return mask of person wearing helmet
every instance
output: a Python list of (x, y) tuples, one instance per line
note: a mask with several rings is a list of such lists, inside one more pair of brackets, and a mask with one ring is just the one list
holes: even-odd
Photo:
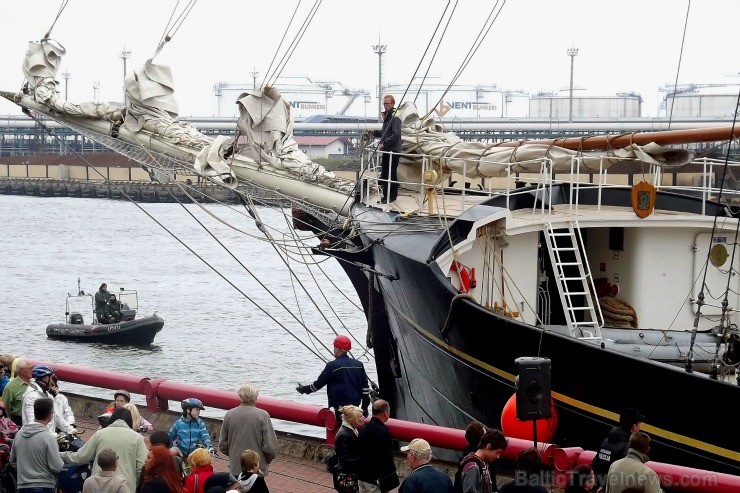
[(116, 409), (121, 408), (131, 401), (131, 397), (129, 392), (123, 389), (118, 389), (114, 394), (114, 401), (105, 409), (104, 414), (112, 413)]
[(359, 361), (349, 356), (348, 353), (351, 349), (351, 341), (347, 336), (341, 335), (334, 338), (333, 351), (335, 359), (327, 363), (324, 369), (317, 379), (312, 384), (306, 385), (299, 384), (295, 389), (302, 394), (309, 394), (317, 391), (327, 385), (328, 406), (334, 409), (337, 417), (337, 422), (341, 424), (341, 416), (339, 409), (343, 406), (348, 405), (361, 406), (364, 416), (367, 417), (370, 400), (368, 379), (363, 364)]
[(181, 401), (182, 413), (182, 417), (175, 421), (167, 434), (175, 447), (183, 457), (188, 457), (190, 453), (200, 446), (207, 448), (212, 455), (215, 451), (212, 446), (211, 439), (204, 422), (199, 416), (201, 411), (205, 409), (201, 401), (196, 398), (188, 398)]
[[(53, 383), (54, 369), (46, 365), (35, 365), (32, 371), (32, 378), (23, 396), (22, 414), (23, 424), (32, 423), (34, 420), (34, 402), (40, 398), (48, 398), (53, 400), (53, 395), (49, 391), (52, 387)], [(60, 415), (54, 413), (53, 418), (47, 425), (49, 432), (56, 436), (56, 429), (68, 434), (72, 434), (76, 433), (76, 429)]]

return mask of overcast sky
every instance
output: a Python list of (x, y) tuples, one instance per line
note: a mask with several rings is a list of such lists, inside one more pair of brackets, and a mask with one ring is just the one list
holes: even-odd
[[(494, 85), (505, 90), (519, 89), (532, 93), (565, 89), (569, 86), (570, 60), (565, 51), (573, 46), (579, 49), (575, 62), (575, 85), (597, 96), (633, 91), (644, 96), (644, 116), (655, 116), (658, 88), (676, 79), (689, 0), (508, 0), (473, 60), (459, 79), (459, 84)], [(384, 61), (384, 83), (408, 83), (446, 5), (448, 0), (372, 1), (324, 0), (282, 75), (308, 77), (316, 81), (336, 81), (351, 89), (367, 89), (375, 96), (378, 76), (378, 57), (371, 47), (379, 41), (388, 46)], [(251, 72), (257, 70), (261, 82), (299, 0), (263, 2), (228, 0), (200, 0), (175, 36), (154, 61), (172, 66), (180, 115), (214, 116), (217, 106), (213, 86), (218, 82), (251, 84)], [(73, 101), (92, 100), (94, 82), (100, 82), (100, 100), (122, 101), (122, 52), (124, 46), (131, 51), (129, 70), (152, 56), (176, 2), (172, 0), (126, 0), (122, 2), (71, 0), (51, 35), (68, 50), (60, 72), (69, 71), (69, 99)], [(740, 61), (736, 53), (740, 0), (692, 0), (678, 83), (739, 83)], [(19, 90), (23, 79), (20, 67), (28, 41), (40, 39), (51, 25), (61, 0), (3, 0), (0, 15), (0, 89)], [(495, 2), (460, 0), (430, 72), (436, 82), (449, 83)], [(302, 0), (292, 28), (286, 39), (290, 41), (314, 2)], [(0, 114), (19, 113), (17, 108), (5, 101), (0, 102)]]

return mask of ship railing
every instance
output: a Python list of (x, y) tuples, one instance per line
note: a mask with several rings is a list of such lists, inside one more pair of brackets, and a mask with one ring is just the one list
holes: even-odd
[[(179, 401), (187, 397), (195, 397), (201, 400), (205, 406), (226, 410), (239, 406), (241, 402), (235, 392), (173, 382), (163, 378), (149, 378), (68, 364), (32, 361), (33, 364), (44, 364), (52, 367), (60, 380), (97, 389), (125, 390), (145, 397), (147, 410), (157, 413), (166, 413), (169, 409), (169, 401)], [(661, 486), (675, 491), (725, 493), (740, 491), (740, 476), (733, 475), (657, 462), (650, 461), (645, 464), (657, 473), (661, 481)], [(554, 486), (564, 488), (572, 471), (578, 465), (591, 463), (596, 453), (577, 447), (560, 447), (554, 444), (507, 437), (507, 446), (500, 457), (513, 462), (522, 451), (534, 446), (540, 451), (545, 467), (554, 471)], [(336, 432), (339, 425), (333, 412), (327, 408), (261, 396), (255, 401), (255, 406), (268, 412), (271, 418), (322, 427), (326, 430), (325, 445), (334, 445)], [(389, 419), (386, 423), (393, 439), (407, 443), (416, 438), (424, 438), (434, 447), (459, 451), (469, 446), (465, 437), (465, 430), (394, 419)]]
[[(471, 205), (469, 198), (505, 196), (507, 208), (511, 206), (511, 199), (520, 194), (532, 194), (532, 189), (522, 190), (523, 183), (535, 186), (535, 203), (531, 212), (545, 219), (553, 212), (553, 197), (549, 190), (551, 186), (566, 183), (570, 185), (566, 204), (567, 214), (577, 218), (582, 203), (581, 196), (582, 191), (596, 189), (596, 209), (601, 212), (603, 192), (607, 189), (631, 189), (632, 185), (623, 183), (641, 177), (661, 191), (670, 191), (694, 195), (702, 201), (701, 213), (706, 215), (706, 202), (719, 196), (721, 190), (723, 200), (729, 203), (740, 202), (740, 192), (736, 189), (740, 183), (740, 162), (729, 162), (725, 182), (735, 186), (720, 188), (725, 160), (702, 157), (692, 162), (688, 171), (669, 172), (658, 167), (645, 165), (639, 172), (626, 172), (610, 173), (609, 157), (602, 158), (596, 166), (585, 166), (583, 157), (574, 156), (568, 171), (554, 171), (551, 159), (546, 158), (516, 163), (506, 163), (480, 158), (465, 158), (366, 150), (361, 162), (360, 196), (367, 204), (372, 196), (384, 189), (385, 195), (389, 195), (391, 181), (380, 179), (382, 155), (400, 154), (400, 165), (413, 163), (417, 170), (414, 174), (415, 180), (395, 180), (405, 193), (412, 192), (419, 204), (434, 200), (434, 195), (429, 193), (444, 194), (448, 206), (459, 202), (459, 210), (464, 210)], [(499, 167), (497, 177), (485, 177), (478, 175), (480, 180), (476, 185), (469, 177), (469, 173), (475, 175), (481, 166)], [(442, 169), (458, 169), (459, 172), (444, 179), (438, 171)], [(620, 160), (633, 168), (637, 168), (640, 162), (636, 160)], [(531, 172), (515, 171), (523, 167), (530, 168)], [(688, 179), (699, 183), (687, 184)], [(684, 183), (676, 184), (677, 178)], [(589, 206), (595, 205), (589, 200)]]

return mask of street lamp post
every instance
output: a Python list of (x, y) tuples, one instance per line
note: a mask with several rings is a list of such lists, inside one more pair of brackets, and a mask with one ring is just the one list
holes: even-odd
[(380, 43), (372, 46), (375, 53), (379, 55), (378, 76), (378, 91), (379, 107), (379, 111), (383, 112), (383, 108), (382, 101), (383, 103), (382, 92), (382, 56), (387, 50), (387, 45), (381, 45)]
[(573, 91), (574, 87), (573, 83), (574, 77), (574, 59), (578, 54), (578, 48), (569, 48), (567, 51), (567, 55), (571, 58), (570, 71), (570, 80), (569, 103), (569, 122), (573, 122)]
[(62, 77), (64, 78), (65, 82), (65, 100), (68, 100), (68, 81), (71, 77), (71, 74), (67, 71), (66, 71), (62, 73)]
[(125, 45), (124, 46), (122, 53), (121, 51), (120, 58), (122, 59), (123, 65), (124, 96), (123, 100), (125, 103), (125, 81), (127, 74), (127, 59), (131, 56), (131, 52), (130, 50), (126, 50)]
[(98, 102), (98, 98), (100, 86), (100, 82), (93, 82), (93, 86), (94, 100), (96, 102)]
[(256, 90), (257, 88), (256, 81), (257, 75), (258, 77), (259, 72), (255, 70), (254, 70), (250, 72), (250, 75), (253, 79), (253, 89)]

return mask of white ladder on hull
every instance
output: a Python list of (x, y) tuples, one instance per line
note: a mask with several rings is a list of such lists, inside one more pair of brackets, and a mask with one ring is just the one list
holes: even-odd
[(566, 316), (566, 320), (571, 336), (581, 338), (585, 337), (601, 338), (601, 327), (604, 323), (600, 308), (594, 301), (595, 290), (591, 273), (582, 246), (583, 241), (577, 224), (570, 222), (566, 228), (555, 229), (552, 223), (548, 223), (545, 233), (549, 255), (554, 273), (558, 280), (557, 287)]

